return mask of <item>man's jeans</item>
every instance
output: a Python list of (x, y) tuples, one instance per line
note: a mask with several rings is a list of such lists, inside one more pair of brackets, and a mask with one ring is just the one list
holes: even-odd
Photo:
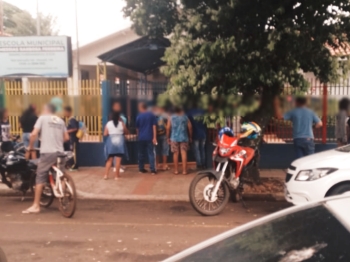
[(205, 148), (206, 140), (204, 139), (202, 140), (194, 140), (193, 143), (192, 147), (196, 161), (196, 163), (197, 167), (202, 168), (204, 168), (206, 165), (206, 153)]
[(138, 141), (138, 159), (139, 171), (144, 170), (144, 166), (145, 162), (146, 154), (148, 155), (148, 158), (150, 165), (151, 172), (156, 171), (155, 162), (155, 147), (152, 141)]
[(297, 159), (302, 157), (310, 155), (315, 153), (315, 147), (314, 140), (311, 138), (297, 138), (293, 140), (295, 141), (294, 142), (295, 154)]

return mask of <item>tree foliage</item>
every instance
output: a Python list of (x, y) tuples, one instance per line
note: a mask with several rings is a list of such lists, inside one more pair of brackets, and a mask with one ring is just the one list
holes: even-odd
[(308, 84), (302, 72), (312, 72), (322, 83), (333, 82), (348, 72), (349, 62), (339, 62), (339, 57), (332, 56), (325, 44), (335, 48), (342, 47), (349, 39), (348, 35), (350, 27), (349, 18), (350, 6), (349, 2), (340, 0), (278, 0), (256, 0), (252, 1), (242, 0), (126, 0), (127, 5), (124, 11), (126, 16), (130, 17), (137, 33), (151, 37), (171, 37), (171, 47), (167, 49), (164, 58), (166, 64), (161, 71), (171, 79), (167, 96), (175, 103), (187, 103), (191, 101), (201, 101), (203, 107), (213, 106), (219, 109), (220, 115), (236, 112), (245, 115), (260, 106), (258, 113), (267, 113), (271, 107), (273, 97), (281, 93), (285, 84), (304, 90), (308, 88)]
[[(36, 23), (36, 19), (32, 17), (30, 13), (8, 3), (4, 2), (4, 25), (6, 33), (15, 36), (31, 36), (37, 34)], [(56, 22), (56, 18), (50, 15), (38, 14), (40, 15), (41, 33), (42, 36), (56, 35), (59, 33), (55, 28)]]

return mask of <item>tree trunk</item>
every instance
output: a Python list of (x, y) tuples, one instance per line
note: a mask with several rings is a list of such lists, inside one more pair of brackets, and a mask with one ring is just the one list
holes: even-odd
[[(262, 94), (260, 98), (260, 105), (257, 110), (242, 117), (242, 122), (255, 122), (260, 126), (262, 130), (261, 139), (254, 141), (250, 141), (250, 146), (254, 146), (254, 143), (258, 143), (260, 148), (263, 141), (264, 134), (269, 125), (274, 111), (273, 104), (274, 98), (278, 95), (274, 91), (279, 89), (277, 88), (266, 87), (262, 89)], [(249, 175), (255, 183), (260, 184), (261, 182), (260, 177), (259, 166), (257, 165), (252, 168)]]

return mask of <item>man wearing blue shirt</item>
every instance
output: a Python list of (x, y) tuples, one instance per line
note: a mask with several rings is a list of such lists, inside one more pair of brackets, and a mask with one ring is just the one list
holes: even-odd
[(148, 171), (144, 168), (145, 160), (145, 153), (147, 152), (148, 157), (151, 171), (152, 175), (156, 175), (155, 158), (155, 145), (157, 145), (157, 120), (155, 115), (151, 112), (147, 111), (147, 107), (145, 103), (140, 103), (138, 107), (140, 114), (137, 116), (136, 123), (138, 142), (138, 158), (139, 170), (141, 173), (145, 173)]
[(305, 97), (296, 97), (296, 107), (292, 110), (288, 112), (282, 117), (281, 114), (278, 114), (278, 118), (291, 121), (293, 124), (293, 138), (296, 158), (300, 158), (309, 155), (313, 154), (315, 151), (313, 128), (314, 124), (316, 128), (322, 127), (322, 121), (317, 117), (315, 113), (306, 107), (307, 101)]
[(196, 165), (198, 170), (206, 168), (206, 152), (205, 148), (206, 140), (206, 134), (207, 130), (206, 126), (203, 122), (203, 119), (204, 111), (199, 109), (192, 109), (188, 111), (187, 110), (187, 115), (192, 125), (193, 130), (192, 145), (192, 149), (194, 153), (196, 161)]

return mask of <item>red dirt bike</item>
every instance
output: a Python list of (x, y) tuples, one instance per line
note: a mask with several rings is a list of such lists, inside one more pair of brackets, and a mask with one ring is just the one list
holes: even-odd
[(253, 146), (243, 146), (241, 142), (245, 139), (252, 140), (257, 140), (261, 138), (261, 129), (257, 124), (250, 122), (242, 125), (242, 133), (235, 137), (231, 129), (225, 128), (220, 131), (218, 144), (214, 144), (216, 147), (213, 152), (213, 163), (215, 170), (205, 170), (198, 173), (191, 183), (189, 192), (190, 202), (194, 209), (199, 213), (206, 216), (216, 215), (223, 211), (231, 196), (235, 201), (242, 200), (243, 186), (245, 181), (244, 177), (247, 176), (248, 170), (253, 167), (257, 167), (259, 160), (259, 155), (258, 142)]

